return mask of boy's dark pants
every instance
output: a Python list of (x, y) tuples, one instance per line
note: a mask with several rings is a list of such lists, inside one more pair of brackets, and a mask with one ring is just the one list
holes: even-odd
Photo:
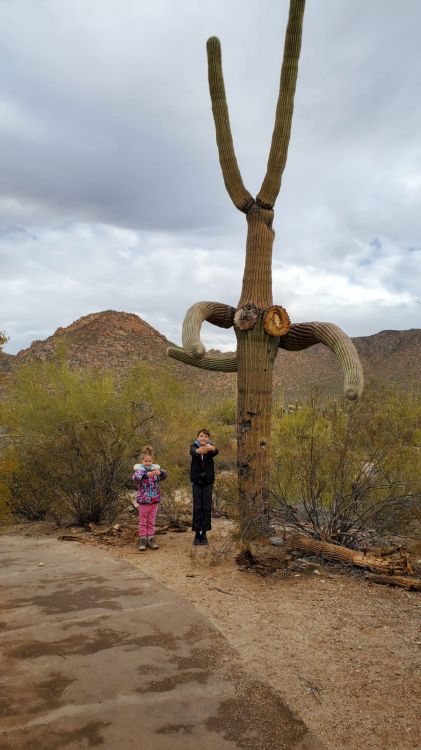
[(207, 531), (211, 530), (211, 516), (212, 500), (213, 484), (210, 484), (202, 486), (198, 484), (193, 483), (192, 487), (193, 493), (193, 509), (192, 530), (196, 532)]

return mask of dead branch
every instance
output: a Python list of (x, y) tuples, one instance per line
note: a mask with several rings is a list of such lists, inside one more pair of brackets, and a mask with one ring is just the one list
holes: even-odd
[(67, 534), (64, 534), (57, 537), (59, 541), (71, 541), (82, 542), (87, 542), (88, 540), (80, 536)]
[(402, 548), (394, 548), (390, 551), (384, 549), (379, 555), (379, 549), (362, 551), (354, 550), (342, 546), (315, 540), (301, 533), (297, 533), (285, 539), (285, 548), (290, 551), (299, 550), (305, 554), (318, 555), (325, 559), (340, 562), (346, 565), (370, 569), (376, 573), (392, 575), (413, 574), (413, 570), (409, 560), (408, 553)]
[(418, 578), (407, 576), (379, 575), (378, 574), (366, 573), (365, 578), (373, 583), (396, 586), (405, 588), (406, 590), (421, 591), (421, 578)]

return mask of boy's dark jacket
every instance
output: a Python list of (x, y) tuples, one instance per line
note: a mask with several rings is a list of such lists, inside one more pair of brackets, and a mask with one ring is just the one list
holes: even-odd
[(190, 481), (195, 484), (208, 485), (213, 484), (215, 478), (214, 463), (213, 459), (219, 452), (216, 448), (213, 453), (197, 454), (196, 451), (199, 446), (197, 442), (190, 446), (190, 454), (192, 458), (191, 462), (190, 477)]

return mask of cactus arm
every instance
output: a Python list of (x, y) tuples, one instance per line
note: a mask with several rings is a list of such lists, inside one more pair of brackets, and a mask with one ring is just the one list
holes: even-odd
[(351, 400), (355, 400), (361, 395), (364, 386), (363, 369), (357, 351), (351, 339), (336, 325), (322, 322), (311, 322), (292, 325), (287, 334), (279, 339), (279, 348), (291, 351), (302, 350), (319, 343), (325, 345), (334, 353), (341, 365), (344, 373), (344, 395)]
[(184, 349), (177, 347), (170, 347), (166, 350), (168, 356), (186, 364), (203, 369), (224, 372), (237, 372), (237, 357), (235, 352), (216, 353), (210, 352), (205, 353), (200, 360), (188, 354)]
[(256, 202), (244, 186), (235, 154), (231, 130), (222, 69), (221, 45), (218, 37), (211, 37), (207, 42), (208, 68), (208, 78), (219, 156), (224, 182), (228, 193), (235, 206), (242, 212), (247, 213), (251, 206)]
[(229, 328), (233, 326), (234, 321), (235, 309), (231, 306), (216, 302), (204, 301), (195, 304), (190, 307), (185, 316), (182, 332), (182, 343), (185, 351), (191, 358), (200, 359), (204, 357), (206, 350), (200, 339), (200, 331), (202, 323), (206, 321), (223, 328)]
[(264, 208), (273, 208), (280, 190), (282, 177), (286, 162), (291, 130), (294, 100), (301, 44), (303, 16), (305, 5), (305, 0), (290, 0), (289, 16), (285, 39), (284, 53), (281, 71), (280, 84), (272, 141), (267, 166), (266, 176), (263, 181), (261, 189), (256, 199), (256, 203)]

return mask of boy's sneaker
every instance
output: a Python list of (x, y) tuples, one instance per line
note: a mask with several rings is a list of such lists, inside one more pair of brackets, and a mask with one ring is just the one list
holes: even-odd
[(149, 537), (147, 541), (149, 549), (158, 549), (159, 547), (154, 538), (155, 537)]
[(200, 539), (200, 545), (208, 545), (209, 543), (206, 534), (206, 532), (203, 532)]
[(201, 544), (201, 536), (199, 532), (196, 532), (195, 536), (193, 540), (193, 545), (196, 546)]
[(138, 547), (139, 551), (146, 551), (147, 547), (147, 538), (143, 537), (140, 537)]

